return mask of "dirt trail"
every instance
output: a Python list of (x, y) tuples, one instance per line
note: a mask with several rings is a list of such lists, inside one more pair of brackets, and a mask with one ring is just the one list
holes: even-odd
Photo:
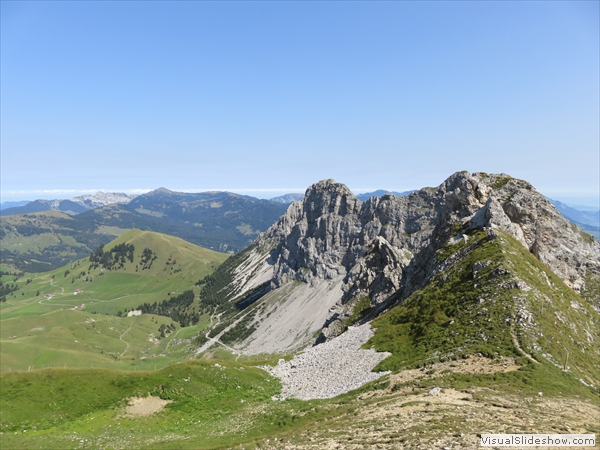
[[(58, 286), (61, 290), (62, 292), (60, 293), (64, 294), (65, 290), (62, 286)], [(54, 287), (53, 284), (53, 279), (50, 279), (50, 284), (53, 288)]]
[(130, 325), (128, 329), (123, 332), (120, 336), (119, 339), (126, 344), (126, 348), (125, 349), (120, 355), (122, 358), (129, 348), (129, 343), (123, 340), (123, 336), (130, 331), (132, 327), (135, 322), (135, 319)]
[[(45, 304), (61, 306), (72, 306), (71, 304), (55, 303), (48, 303), (51, 299), (52, 297), (48, 298), (45, 298), (38, 301), (39, 304)], [(56, 286), (61, 289), (61, 294), (65, 294), (65, 289), (61, 286)], [(53, 279), (50, 279), (50, 284), (53, 288)], [(45, 278), (43, 278), (39, 277), (34, 279), (39, 279), (39, 278), (43, 279)], [(51, 296), (57, 294), (50, 294)], [(32, 301), (35, 302), (35, 301), (36, 300)]]
[(169, 347), (179, 333), (179, 332), (183, 330), (183, 328), (180, 328), (171, 338), (167, 344), (165, 348), (165, 352), (168, 351)]
[[(202, 353), (212, 347), (216, 342), (231, 352), (237, 355), (236, 362), (243, 353), (221, 342), (219, 339), (222, 335), (237, 324), (241, 320), (245, 317), (245, 315), (239, 318), (229, 326), (223, 330), (216, 336), (213, 338), (208, 336), (211, 330), (214, 328), (212, 323), (215, 316), (214, 312), (210, 319), (210, 325), (206, 331), (205, 336), (208, 341), (204, 343), (201, 347), (197, 349), (196, 354)], [(216, 315), (218, 322), (214, 326), (218, 326), (220, 323), (220, 318), (221, 314)]]
[(516, 336), (513, 332), (511, 332), (511, 336), (514, 344), (516, 348), (524, 354), (528, 359), (537, 364), (539, 364), (539, 362), (535, 359), (521, 347), (519, 342)]
[(148, 295), (146, 294), (130, 294), (111, 299), (104, 300), (98, 299), (94, 299), (88, 298), (88, 302), (90, 302), (90, 304), (97, 303), (106, 303), (115, 301), (120, 300), (124, 298), (128, 298), (130, 297)]

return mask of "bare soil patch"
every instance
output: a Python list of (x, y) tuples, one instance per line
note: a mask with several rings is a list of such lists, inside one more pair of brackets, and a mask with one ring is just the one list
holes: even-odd
[(522, 367), (517, 365), (514, 358), (504, 357), (494, 360), (488, 358), (476, 356), (469, 356), (468, 358), (461, 360), (436, 363), (426, 368), (418, 369), (405, 370), (390, 376), (390, 387), (396, 384), (411, 381), (420, 378), (431, 378), (437, 376), (446, 372), (451, 373), (486, 374), (515, 371)]
[(158, 412), (164, 409), (165, 405), (172, 402), (171, 400), (164, 400), (158, 397), (149, 396), (147, 397), (134, 397), (129, 400), (129, 403), (126, 408), (125, 416), (134, 417), (148, 416)]

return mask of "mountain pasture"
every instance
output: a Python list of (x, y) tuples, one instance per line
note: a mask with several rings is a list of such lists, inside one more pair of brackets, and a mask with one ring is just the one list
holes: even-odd
[[(503, 175), (458, 173), (437, 190), (425, 189), (405, 199), (382, 198), (387, 215), (395, 208), (407, 219), (392, 226), (373, 217), (375, 234), (370, 244), (344, 235), (340, 230), (359, 230), (356, 213), (348, 214), (348, 205), (362, 208), (348, 189), (329, 180), (314, 188), (300, 205), (249, 248), (229, 258), (161, 234), (131, 230), (84, 259), (42, 274), (2, 273), (6, 301), (1, 303), (2, 349), (0, 440), (3, 448), (163, 448), (304, 449), (325, 448), (366, 449), (477, 448), (481, 433), (598, 433), (598, 327), (593, 270), (600, 248), (571, 226), (526, 183)], [(290, 306), (295, 298), (283, 289), (269, 292), (279, 272), (286, 286), (300, 286), (325, 304), (325, 290), (340, 300), (329, 331), (343, 332), (372, 319), (376, 332), (366, 346), (392, 353), (375, 370), (391, 370), (378, 379), (337, 397), (320, 400), (282, 399), (291, 383), (307, 392), (318, 385), (331, 390), (326, 380), (348, 374), (348, 364), (366, 367), (358, 355), (339, 370), (340, 352), (324, 343), (323, 367), (309, 360), (304, 371), (294, 355), (249, 355), (243, 340), (251, 342), (258, 327), (271, 315), (274, 325), (298, 314), (273, 314), (266, 306)], [(343, 290), (331, 293), (332, 274), (353, 259), (339, 255), (364, 255), (360, 265), (347, 268), (354, 298), (344, 304)], [(546, 238), (530, 248), (516, 230), (532, 230)], [(579, 294), (562, 280), (566, 273), (556, 261), (570, 262), (569, 282), (587, 286)], [(303, 210), (306, 223), (332, 224), (332, 228), (291, 226)], [(513, 214), (516, 205), (550, 220), (528, 222), (532, 214)], [(283, 369), (276, 380), (259, 368), (273, 364)], [(313, 314), (308, 294), (296, 299)], [(271, 340), (280, 346), (284, 336), (278, 329)], [(483, 202), (490, 191), (482, 182), (501, 190)], [(400, 273), (412, 290), (401, 292)], [(189, 358), (204, 340), (206, 351)], [(458, 210), (448, 222), (448, 204)], [(432, 205), (436, 208), (437, 220), (425, 210)], [(320, 220), (314, 221), (315, 205), (320, 205)], [(342, 342), (330, 334), (322, 336), (333, 343)], [(279, 357), (291, 358), (290, 364), (279, 364)], [(420, 211), (422, 221), (415, 225), (415, 211)], [(277, 273), (272, 263), (279, 252)], [(412, 248), (409, 262), (405, 248)]]
[(128, 230), (115, 227), (97, 229), (93, 224), (83, 223), (63, 212), (51, 211), (0, 217), (0, 237), (2, 241), (2, 249), (1, 254), (2, 262), (10, 264), (20, 270), (28, 272), (44, 272), (84, 257), (99, 245), (107, 243)]
[[(196, 281), (210, 273), (229, 256), (201, 248), (180, 239), (156, 233), (132, 230), (104, 247), (107, 252), (121, 244), (134, 245), (133, 261), (128, 261), (121, 267), (108, 270), (102, 267), (92, 268), (88, 257), (58, 269), (40, 274), (25, 274), (17, 280), (18, 290), (8, 294), (6, 302), (0, 304), (2, 316), (1, 326), (2, 358), (0, 367), (2, 371), (27, 370), (45, 367), (103, 367), (130, 369), (163, 367), (187, 355), (187, 342), (209, 323), (207, 315), (201, 316), (198, 323), (182, 332), (181, 326), (170, 318), (154, 314), (126, 317), (126, 311), (134, 309), (142, 303), (160, 302), (194, 287)], [(159, 327), (168, 325), (176, 330), (160, 339)], [(145, 248), (153, 261), (142, 268), (142, 254)], [(15, 276), (4, 274), (3, 279), (14, 280)], [(193, 303), (192, 308), (197, 311), (197, 306)]]

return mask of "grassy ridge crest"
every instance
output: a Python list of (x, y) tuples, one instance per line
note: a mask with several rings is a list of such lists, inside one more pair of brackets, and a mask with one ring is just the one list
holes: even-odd
[[(373, 346), (379, 351), (390, 351), (392, 355), (381, 363), (376, 369), (397, 371), (430, 365), (436, 362), (461, 359), (476, 353), (491, 358), (506, 356), (517, 358), (519, 362), (540, 375), (538, 381), (555, 379), (560, 386), (565, 375), (571, 380), (571, 389), (589, 391), (586, 385), (598, 386), (600, 382), (598, 330), (600, 326), (599, 314), (584, 299), (574, 292), (512, 237), (500, 231), (492, 238), (484, 230), (471, 230), (468, 243), (449, 244), (439, 251), (443, 261), (449, 261), (449, 267), (437, 275), (422, 289), (414, 293), (400, 305), (372, 322), (376, 332), (366, 346)], [(545, 370), (535, 365), (544, 364)]]

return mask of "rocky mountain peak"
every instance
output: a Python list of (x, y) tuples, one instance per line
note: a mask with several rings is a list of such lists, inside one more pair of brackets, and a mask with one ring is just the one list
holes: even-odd
[[(364, 286), (369, 284), (352, 278), (352, 274), (370, 279), (375, 276), (353, 266), (363, 267), (368, 253), (383, 252), (386, 246), (376, 239), (382, 239), (390, 246), (420, 257), (413, 261), (413, 276), (403, 277), (409, 292), (418, 287), (417, 278), (427, 278), (423, 266), (459, 227), (464, 230), (480, 227), (497, 228), (510, 234), (518, 240), (543, 262), (547, 264), (571, 287), (579, 289), (583, 286), (586, 270), (598, 271), (597, 262), (600, 258), (599, 243), (589, 239), (559, 214), (554, 207), (526, 181), (515, 179), (505, 174), (471, 173), (464, 171), (453, 174), (436, 189), (424, 188), (405, 197), (386, 195), (380, 198), (372, 197), (364, 202), (359, 201), (346, 186), (331, 179), (321, 181), (309, 187), (303, 200), (290, 206), (285, 215), (262, 238), (277, 246), (271, 253), (278, 284), (291, 278), (301, 281), (310, 281), (319, 278), (334, 278), (339, 275), (347, 276), (346, 281)], [(403, 255), (394, 264), (398, 267), (407, 265)], [(372, 271), (384, 270), (371, 264)]]
[(307, 189), (303, 203), (303, 209), (309, 221), (313, 221), (322, 216), (331, 214), (335, 215), (344, 216), (348, 214), (354, 214), (358, 213), (361, 203), (354, 195), (347, 186), (332, 179), (328, 179), (316, 183), (312, 185)]
[(484, 205), (491, 193), (491, 189), (480, 177), (472, 175), (465, 171), (453, 174), (440, 185), (436, 192), (437, 196), (443, 201), (443, 208), (445, 215), (444, 219), (448, 220), (455, 219), (461, 219), (473, 214)]
[(349, 240), (354, 234), (358, 215), (360, 211), (361, 203), (345, 185), (329, 179), (314, 184), (307, 189), (305, 196), (301, 201), (292, 204), (278, 222), (260, 239), (272, 244), (277, 243), (276, 249), (272, 251), (270, 260), (275, 266), (275, 283), (280, 285), (292, 279), (307, 282), (318, 279), (332, 279), (345, 273), (343, 266), (344, 251), (350, 244)]
[[(306, 336), (314, 335), (316, 322), (321, 332), (319, 343), (339, 335), (352, 317), (356, 317), (355, 308), (364, 308), (364, 299), (368, 299), (369, 318), (375, 317), (383, 311), (401, 303), (457, 262), (462, 254), (455, 249), (462, 245), (469, 252), (469, 235), (483, 232), (492, 240), (506, 233), (517, 241), (575, 291), (584, 289), (588, 277), (600, 278), (600, 243), (564, 219), (549, 202), (528, 183), (503, 174), (458, 172), (452, 175), (436, 188), (424, 188), (403, 197), (391, 195), (370, 198), (362, 203), (345, 185), (331, 180), (323, 180), (309, 187), (303, 200), (292, 204), (278, 222), (258, 238), (250, 257), (236, 269), (235, 282), (238, 297), (270, 282), (271, 289), (284, 291), (292, 286), (308, 286), (314, 293), (297, 294), (297, 301), (311, 301), (318, 314), (310, 317), (311, 324)], [(264, 342), (270, 339), (266, 330), (273, 324), (265, 324)], [(254, 267), (251, 275), (243, 267)]]

